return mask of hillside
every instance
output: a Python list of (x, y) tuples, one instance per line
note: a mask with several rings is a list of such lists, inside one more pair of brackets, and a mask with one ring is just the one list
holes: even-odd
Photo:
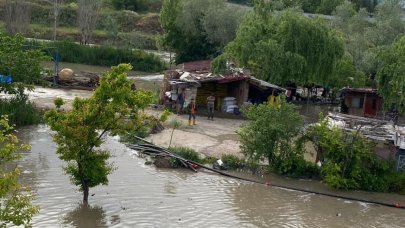
[[(124, 9), (117, 10), (113, 5), (114, 0), (104, 0), (100, 10), (94, 32), (92, 34), (91, 43), (113, 45), (123, 47), (147, 49), (156, 49), (155, 35), (162, 33), (159, 21), (160, 0), (150, 0), (154, 4), (142, 11), (137, 12)], [(20, 11), (25, 18), (18, 18), (28, 20), (28, 25), (24, 27), (22, 33), (27, 37), (46, 39), (53, 39), (53, 25), (54, 21), (53, 12), (53, 0), (27, 0), (22, 3), (23, 5), (13, 11), (14, 18)], [(77, 16), (78, 6), (77, 1), (65, 0), (60, 11), (57, 30), (57, 40), (80, 41), (80, 36), (78, 27)], [(7, 12), (6, 0), (0, 0), (0, 14), (4, 16), (0, 18), (0, 31), (7, 31), (5, 23)]]

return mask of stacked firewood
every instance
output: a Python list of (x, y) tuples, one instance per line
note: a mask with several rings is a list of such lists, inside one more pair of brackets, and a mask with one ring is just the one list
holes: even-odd
[[(59, 86), (63, 87), (72, 88), (93, 89), (98, 86), (99, 82), (99, 77), (97, 74), (88, 72), (81, 72), (77, 74), (72, 75), (74, 76), (72, 77), (63, 79), (59, 78), (58, 83)], [(54, 82), (54, 77), (48, 77), (50, 76), (44, 78), (48, 81), (50, 82)]]

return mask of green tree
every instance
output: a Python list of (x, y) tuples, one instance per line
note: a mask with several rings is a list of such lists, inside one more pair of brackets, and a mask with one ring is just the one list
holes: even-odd
[[(315, 145), (320, 158), (324, 163), (322, 164), (321, 171), (322, 178), (329, 186), (340, 189), (349, 189), (375, 191), (404, 191), (403, 181), (405, 176), (403, 174), (395, 173), (391, 163), (380, 159), (373, 153), (373, 143), (364, 137), (359, 130), (354, 132), (347, 132), (339, 128), (331, 126), (327, 119), (323, 118), (319, 123), (310, 127), (307, 132), (307, 135)], [(397, 180), (399, 183), (395, 183), (391, 180)], [(394, 186), (399, 184), (399, 188)]]
[(316, 12), (322, 14), (331, 15), (338, 5), (339, 5), (345, 0), (321, 0), (320, 3), (320, 4), (317, 8)]
[(3, 33), (0, 33), (0, 74), (11, 75), (14, 82), (21, 82), (19, 83), (7, 84), (1, 83), (0, 85), (1, 91), (4, 91), (8, 93), (15, 93), (23, 91), (24, 84), (36, 84), (40, 83), (42, 67), (40, 65), (41, 61), (46, 59), (43, 53), (38, 48), (34, 49), (30, 49), (30, 47), (25, 45), (25, 38), (18, 34), (13, 36), (9, 36)]
[(38, 208), (30, 203), (33, 198), (32, 193), (27, 189), (29, 188), (23, 186), (18, 183), (18, 179), (20, 172), (18, 168), (12, 169), (10, 165), (21, 158), (19, 151), (30, 151), (30, 146), (28, 145), (20, 144), (19, 140), (13, 133), (13, 127), (9, 125), (7, 117), (3, 116), (0, 120), (0, 142), (1, 146), (0, 151), (0, 164), (1, 168), (0, 173), (0, 227), (5, 227), (9, 224), (29, 226), (33, 215), (38, 212)]
[(176, 52), (176, 62), (179, 63), (187, 61), (213, 58), (221, 53), (222, 49), (226, 43), (233, 39), (235, 35), (236, 29), (240, 19), (244, 14), (245, 8), (233, 5), (225, 4), (225, 0), (209, 0), (205, 1), (195, 0), (164, 0), (160, 16), (161, 25), (165, 33), (162, 37), (162, 46)]
[(248, 121), (243, 125), (238, 133), (240, 137), (242, 153), (250, 160), (256, 162), (262, 160), (267, 160), (271, 169), (283, 174), (297, 175), (301, 174), (306, 169), (307, 165), (303, 158), (304, 151), (303, 142), (300, 137), (303, 127), (303, 119), (297, 111), (297, 106), (283, 102), (280, 107), (276, 107), (266, 104), (262, 104), (250, 107), (245, 113)]
[(343, 54), (343, 45), (339, 38), (318, 19), (313, 20), (305, 17), (301, 14), (290, 11), (286, 11), (279, 13), (273, 13), (271, 7), (260, 1), (255, 6), (255, 11), (240, 24), (236, 39), (227, 45), (225, 49), (225, 54), (232, 59), (236, 60), (241, 67), (247, 67), (253, 70), (255, 75), (264, 80), (275, 83), (295, 82), (299, 84), (307, 84), (312, 83), (321, 84), (325, 84), (329, 83), (331, 74), (336, 61), (340, 59)]
[(402, 14), (398, 0), (389, 0), (381, 3), (377, 6), (376, 11), (375, 18), (370, 18), (368, 12), (363, 8), (356, 13), (354, 4), (350, 2), (346, 1), (341, 5), (336, 8), (335, 17), (331, 24), (341, 32), (344, 42), (346, 52), (350, 55), (357, 70), (360, 71), (370, 79), (374, 79), (377, 69), (376, 54), (380, 46), (389, 45), (405, 33), (405, 29), (404, 23), (401, 18)]
[(107, 161), (110, 156), (108, 151), (101, 149), (100, 147), (104, 140), (104, 136), (109, 133), (113, 135), (122, 133), (126, 130), (136, 128), (142, 121), (143, 116), (139, 112), (148, 106), (152, 100), (152, 93), (140, 90), (132, 91), (131, 88), (132, 81), (128, 80), (126, 72), (133, 68), (128, 64), (121, 64), (115, 67), (112, 67), (112, 71), (104, 74), (101, 78), (100, 84), (91, 97), (87, 99), (76, 98), (73, 103), (72, 110), (65, 113), (55, 110), (51, 110), (46, 113), (45, 117), (52, 130), (57, 131), (53, 139), (58, 145), (57, 153), (61, 159), (67, 162), (66, 173), (70, 175), (73, 184), (80, 186), (80, 190), (83, 191), (83, 202), (87, 204), (88, 200), (89, 188), (102, 184), (108, 184), (108, 180), (107, 176), (113, 171), (113, 166)]
[(159, 5), (161, 4), (163, 0), (112, 0), (112, 3), (115, 9), (120, 10), (142, 11), (146, 11), (151, 10), (154, 6)]
[(389, 110), (394, 105), (399, 112), (405, 113), (405, 69), (405, 36), (402, 36), (402, 38), (392, 45), (388, 47), (382, 48), (379, 52), (377, 57), (378, 61), (377, 82), (379, 94), (383, 97), (385, 110)]

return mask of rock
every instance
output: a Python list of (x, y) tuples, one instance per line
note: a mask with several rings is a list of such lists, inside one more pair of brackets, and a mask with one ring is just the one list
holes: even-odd
[(154, 163), (153, 163), (156, 167), (161, 168), (172, 168), (171, 162), (171, 158), (166, 156), (158, 156), (160, 155), (156, 156)]
[(61, 70), (58, 75), (59, 75), (59, 80), (62, 81), (68, 81), (72, 79), (74, 75), (74, 74), (73, 70), (68, 68), (65, 68)]

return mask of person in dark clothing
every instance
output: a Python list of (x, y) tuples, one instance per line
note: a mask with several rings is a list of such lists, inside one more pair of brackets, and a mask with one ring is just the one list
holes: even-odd
[(181, 93), (178, 95), (177, 102), (177, 115), (183, 114), (182, 113), (184, 107), (185, 99), (185, 90), (183, 89)]
[(208, 115), (208, 119), (209, 119), (213, 120), (214, 114), (215, 101), (215, 97), (212, 93), (208, 98), (207, 96), (207, 105)]

